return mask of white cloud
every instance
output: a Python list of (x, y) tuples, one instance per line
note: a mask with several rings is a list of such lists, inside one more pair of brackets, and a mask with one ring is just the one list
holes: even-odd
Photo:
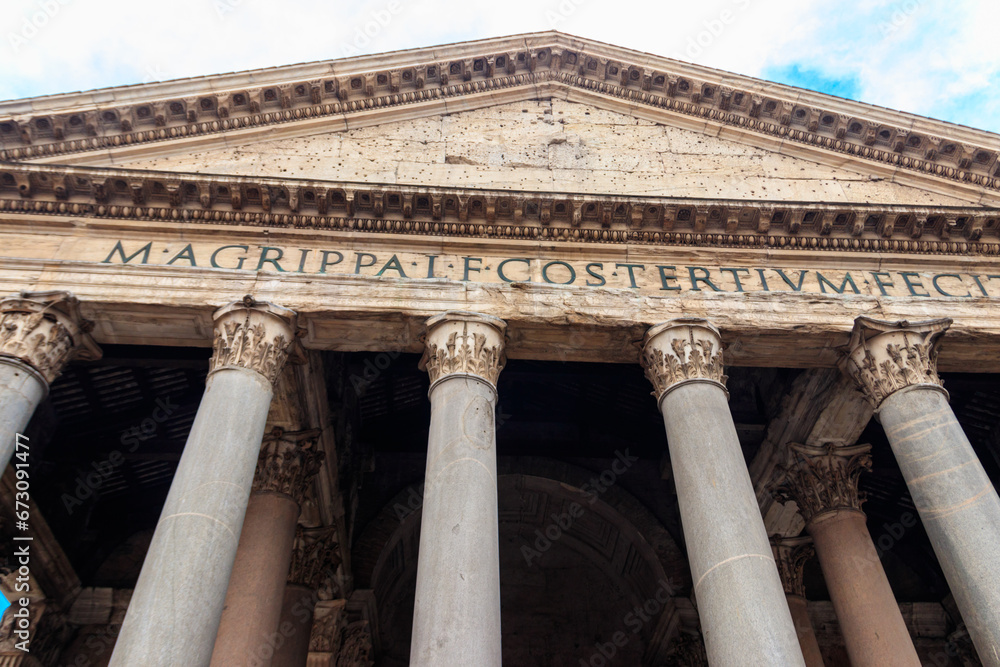
[(795, 65), (828, 78), (855, 79), (862, 101), (1000, 130), (1000, 56), (992, 46), (994, 26), (1000, 24), (1000, 5), (993, 0), (934, 3), (929, 0), (883, 0), (830, 3), (787, 3), (774, 0), (705, 0), (699, 3), (577, 0), (508, 0), (502, 3), (470, 3), (464, 0), (365, 0), (355, 3), (308, 0), (277, 2), (270, 0), (173, 0), (168, 3), (140, 3), (133, 0), (6, 0), (0, 23), (0, 98), (20, 97), (333, 58), (525, 32), (552, 29), (753, 76)]

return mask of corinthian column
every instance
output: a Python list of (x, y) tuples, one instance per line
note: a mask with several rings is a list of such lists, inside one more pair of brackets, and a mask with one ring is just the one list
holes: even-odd
[(78, 300), (68, 292), (23, 292), (18, 296), (0, 300), (0, 475), (5, 470), (14, 451), (16, 435), (24, 431), (38, 405), (47, 395), (50, 383), (59, 375), (67, 362), (73, 357), (90, 360), (100, 359), (101, 352), (88, 333), (93, 324), (81, 317)]
[(866, 515), (860, 510), (864, 499), (858, 492), (858, 479), (862, 470), (871, 468), (870, 445), (815, 447), (790, 443), (788, 447), (791, 460), (778, 495), (795, 500), (811, 534), (853, 667), (919, 666), (920, 662), (866, 526)]
[(803, 577), (804, 566), (814, 555), (812, 540), (808, 537), (802, 536), (789, 538), (771, 537), (771, 545), (795, 628), (806, 667), (823, 667), (824, 663), (808, 610)]
[(410, 664), (416, 667), (462, 665), (501, 667), (499, 563), (495, 431), (496, 382), (504, 363), (505, 322), (494, 317), (475, 313), (451, 311), (428, 319), (425, 353), (420, 366), (429, 373), (431, 411), (419, 550)]
[(303, 667), (308, 659), (315, 607), (319, 599), (319, 589), (330, 582), (340, 564), (338, 553), (338, 534), (336, 525), (314, 528), (297, 528), (291, 563), (282, 602), (281, 618), (279, 629), (284, 640), (276, 649), (270, 667)]
[(912, 323), (894, 323), (859, 317), (855, 322), (848, 353), (841, 366), (856, 382), (873, 406), (887, 436), (922, 521), (983, 664), (1000, 666), (1000, 581), (996, 569), (996, 557), (1000, 550), (1000, 498), (990, 481), (948, 403), (948, 396), (936, 371), (937, 349), (940, 337), (952, 322), (946, 319)]
[(716, 667), (752, 665), (804, 665), (801, 651), (729, 408), (723, 368), (723, 349), (719, 332), (704, 319), (683, 318), (656, 325), (646, 332), (640, 358), (663, 415), (690, 566), (709, 663)]
[(256, 664), (267, 665), (279, 646), (285, 642), (284, 637), (275, 637), (281, 615), (283, 594), (293, 552), (297, 521), (307, 486), (318, 471), (323, 459), (323, 452), (317, 452), (315, 446), (319, 431), (286, 432), (276, 427), (264, 439), (257, 463), (252, 490), (226, 595), (224, 607), (212, 657), (212, 664), (221, 666)]
[(295, 337), (295, 315), (292, 311), (246, 297), (243, 302), (231, 303), (215, 312), (215, 342), (206, 388), (142, 568), (110, 663), (112, 667), (204, 666), (209, 665), (246, 510), (275, 381), (286, 360)]

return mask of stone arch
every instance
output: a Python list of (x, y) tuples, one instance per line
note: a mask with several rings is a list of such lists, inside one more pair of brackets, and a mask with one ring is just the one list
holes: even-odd
[[(598, 493), (589, 491), (586, 483), (595, 473), (571, 465), (545, 459), (523, 459), (502, 465), (498, 479), (500, 508), (501, 574), (506, 656), (509, 632), (527, 632), (547, 619), (539, 616), (536, 623), (517, 618), (521, 610), (530, 617), (538, 605), (534, 588), (553, 588), (544, 595), (554, 594), (553, 611), (561, 604), (577, 608), (598, 603), (602, 606), (601, 619), (578, 609), (565, 610), (567, 619), (576, 612), (576, 644), (567, 639), (560, 651), (575, 650), (584, 660), (619, 629), (628, 637), (629, 662), (648, 665), (663, 661), (672, 640), (684, 629), (694, 629), (698, 622), (685, 597), (690, 591), (688, 567), (682, 551), (660, 522), (636, 499), (615, 484)], [(406, 664), (419, 539), (421, 485), (412, 485), (399, 492), (368, 525), (353, 549), (354, 574), (359, 588), (372, 588), (377, 602), (386, 665)], [(519, 649), (540, 638), (520, 636), (509, 644)], [(562, 569), (571, 572), (577, 586), (570, 588), (560, 576)], [(532, 664), (522, 655), (516, 664)], [(538, 531), (547, 538), (536, 545)], [(571, 516), (570, 508), (575, 502), (578, 509)], [(519, 611), (521, 601), (530, 601)]]

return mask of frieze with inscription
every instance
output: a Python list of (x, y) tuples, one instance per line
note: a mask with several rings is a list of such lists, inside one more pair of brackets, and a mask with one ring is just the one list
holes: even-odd
[(1000, 297), (1000, 274), (891, 270), (786, 268), (755, 266), (709, 266), (604, 260), (598, 257), (582, 259), (456, 255), (342, 249), (304, 248), (242, 244), (231, 244), (196, 248), (192, 243), (179, 248), (164, 244), (117, 241), (99, 262), (107, 264), (151, 265), (269, 272), (367, 276), (419, 280), (438, 279), (490, 283), (533, 283), (599, 288), (626, 288), (664, 293), (682, 292), (731, 293), (758, 292), (783, 292), (836, 295), (866, 294), (878, 296), (967, 298)]

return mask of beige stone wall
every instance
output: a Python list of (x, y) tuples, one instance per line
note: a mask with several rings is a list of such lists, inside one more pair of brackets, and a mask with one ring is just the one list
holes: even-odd
[(829, 166), (689, 130), (667, 126), (579, 103), (553, 99), (515, 103), (343, 131), (128, 162), (118, 166), (163, 170), (335, 180), (616, 194), (768, 200), (953, 205), (966, 205), (971, 201), (881, 180), (848, 169)]

